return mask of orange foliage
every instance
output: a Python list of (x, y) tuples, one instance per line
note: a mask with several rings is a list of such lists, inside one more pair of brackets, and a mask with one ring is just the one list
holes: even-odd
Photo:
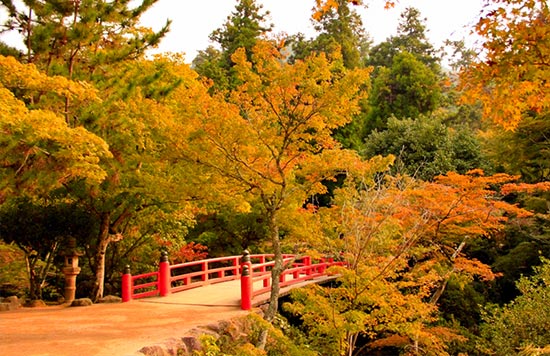
[(545, 192), (550, 191), (550, 182), (539, 182), (541, 183), (529, 184), (524, 183), (516, 184), (505, 184), (500, 191), (504, 194), (517, 193), (526, 193), (531, 194), (535, 192)]
[(203, 259), (207, 257), (208, 253), (208, 247), (191, 241), (179, 249), (172, 257), (174, 263), (181, 263), (195, 261)]
[[(316, 0), (316, 7), (314, 8), (314, 12), (312, 16), (313, 20), (319, 21), (323, 14), (331, 11), (338, 8), (339, 4), (339, 0)], [(346, 0), (350, 3), (355, 6), (361, 6), (365, 5), (365, 0)], [(395, 5), (395, 1), (384, 0), (384, 5), (385, 9), (392, 9)]]
[(546, 0), (493, 0), (493, 6), (487, 6), (486, 11), (476, 26), (476, 31), (483, 41), (482, 60), (462, 72), (462, 84), (464, 91), (464, 101), (473, 103), (479, 101), (483, 104), (485, 117), (508, 130), (514, 130), (527, 112), (541, 113), (550, 109), (550, 72), (547, 60), (550, 53), (550, 11)]
[[(437, 177), (434, 182), (425, 182), (404, 178), (388, 178), (385, 185), (370, 189), (343, 188), (338, 193), (337, 205), (329, 209), (338, 215), (341, 239), (336, 242), (341, 250), (346, 251), (345, 255), (353, 269), (367, 264), (369, 269), (378, 271), (377, 278), (395, 278), (399, 274), (402, 288), (413, 289), (417, 295), (430, 296), (444, 284), (452, 274), (457, 273), (469, 276), (477, 276), (483, 280), (491, 280), (495, 277), (490, 268), (479, 261), (467, 259), (462, 253), (463, 247), (471, 240), (477, 238), (489, 238), (502, 230), (510, 217), (530, 217), (530, 212), (500, 200), (499, 187), (514, 182), (518, 177), (502, 174), (485, 176), (481, 170), (475, 170), (465, 175), (453, 173)], [(410, 266), (409, 260), (422, 261)]]
[(455, 269), (460, 272), (465, 272), (469, 274), (478, 276), (481, 280), (488, 281), (494, 280), (498, 275), (498, 274), (493, 273), (489, 266), (486, 265), (475, 259), (473, 260), (469, 260), (463, 257), (459, 257), (455, 259), (454, 264)]

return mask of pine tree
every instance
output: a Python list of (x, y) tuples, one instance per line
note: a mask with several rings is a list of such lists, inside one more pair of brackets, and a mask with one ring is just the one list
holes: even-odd
[(262, 13), (262, 5), (257, 4), (255, 0), (239, 0), (234, 11), (228, 16), (226, 21), (222, 27), (215, 30), (210, 34), (210, 40), (216, 43), (220, 46), (220, 51), (211, 46), (204, 51), (200, 51), (198, 56), (193, 61), (194, 69), (201, 75), (212, 80), (215, 89), (223, 89), (234, 88), (237, 84), (232, 71), (234, 64), (231, 58), (238, 48), (244, 48), (248, 59), (251, 59), (252, 50), (258, 39), (262, 38), (271, 31), (273, 25), (266, 25), (265, 23), (269, 15), (269, 11)]
[(359, 15), (350, 5), (346, 0), (337, 0), (338, 6), (327, 11), (321, 14), (314, 23), (314, 27), (318, 34), (316, 38), (310, 40), (306, 40), (302, 37), (298, 36), (292, 36), (291, 41), (295, 59), (303, 59), (312, 53), (319, 53), (323, 52), (329, 55), (335, 51), (340, 52), (345, 67), (350, 69), (363, 66), (370, 43), (369, 37), (365, 34), (362, 21)]
[(387, 40), (373, 47), (369, 54), (368, 64), (377, 67), (391, 67), (394, 58), (398, 53), (407, 52), (412, 54), (417, 59), (437, 72), (439, 69), (439, 60), (433, 47), (429, 42), (426, 36), (426, 27), (425, 23), (426, 19), (422, 19), (420, 11), (416, 8), (408, 7), (400, 16), (400, 20), (397, 30), (397, 35), (389, 37)]

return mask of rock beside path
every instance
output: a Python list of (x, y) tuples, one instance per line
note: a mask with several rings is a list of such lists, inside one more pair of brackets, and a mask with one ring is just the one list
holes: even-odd
[(25, 303), (26, 308), (27, 307), (32, 308), (43, 308), (47, 307), (47, 304), (42, 300), (32, 300)]
[(120, 303), (122, 302), (122, 298), (112, 295), (108, 295), (104, 297), (99, 299), (98, 302), (99, 303)]
[(16, 295), (4, 298), (0, 298), (0, 311), (6, 311), (15, 310), (21, 307), (21, 303)]
[(247, 338), (247, 324), (246, 317), (237, 317), (229, 320), (221, 320), (217, 322), (191, 329), (186, 335), (178, 339), (170, 339), (162, 343), (144, 347), (138, 351), (137, 355), (154, 356), (191, 356), (203, 350), (203, 346), (200, 340), (205, 336), (209, 336), (216, 340), (223, 337), (233, 340), (243, 338)]
[(80, 299), (76, 299), (72, 301), (71, 305), (72, 307), (81, 306), (90, 306), (94, 304), (90, 298), (82, 298)]

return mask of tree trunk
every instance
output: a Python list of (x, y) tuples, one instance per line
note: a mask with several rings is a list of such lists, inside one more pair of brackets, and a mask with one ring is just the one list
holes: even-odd
[[(275, 215), (274, 213), (269, 215), (268, 230), (271, 237), (274, 256), (274, 266), (271, 272), (271, 277), (272, 281), (269, 304), (266, 312), (264, 316), (265, 320), (271, 323), (275, 317), (278, 311), (278, 301), (280, 289), (280, 277), (284, 269), (282, 253), (279, 237), (279, 231)], [(265, 349), (266, 343), (267, 341), (268, 329), (264, 329), (261, 333), (257, 347), (262, 350)]]
[(95, 268), (95, 277), (94, 288), (92, 298), (96, 303), (103, 296), (104, 289), (105, 271), (106, 251), (108, 246), (110, 242), (109, 232), (110, 222), (110, 213), (105, 213), (101, 215), (101, 222), (99, 234), (98, 239), (97, 249), (95, 252), (94, 260)]
[[(451, 271), (451, 272), (447, 273), (443, 281), (439, 287), (436, 291), (432, 296), (430, 300), (430, 303), (434, 305), (437, 304), (438, 301), (442, 295), (445, 290), (449, 280), (452, 274), (455, 270), (454, 265)], [(450, 259), (451, 263), (453, 263), (456, 258), (462, 250), (464, 247), (466, 243), (466, 239), (465, 238), (454, 252)]]
[(29, 284), (29, 296), (30, 300), (37, 300), (41, 299), (41, 293), (40, 284), (35, 271), (35, 265), (37, 257), (36, 256), (32, 256), (27, 252), (25, 250), (25, 259)]
[(278, 227), (273, 219), (270, 223), (269, 229), (271, 236), (273, 247), (272, 245), (274, 256), (274, 266), (271, 272), (271, 276), (272, 280), (269, 304), (268, 308), (265, 315), (265, 319), (269, 322), (273, 320), (277, 313), (278, 309), (278, 302), (280, 290), (280, 277), (283, 271), (283, 260), (280, 242), (279, 237), (279, 232)]

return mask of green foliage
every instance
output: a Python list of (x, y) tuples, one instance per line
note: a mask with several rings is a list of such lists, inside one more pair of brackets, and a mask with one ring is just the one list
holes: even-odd
[(6, 297), (12, 295), (22, 296), (25, 289), (28, 289), (28, 279), (25, 272), (26, 270), (24, 253), (13, 243), (7, 244), (0, 238), (0, 297)]
[(481, 312), (480, 308), (486, 301), (483, 294), (475, 288), (476, 282), (465, 283), (457, 278), (451, 278), (448, 282), (444, 293), (438, 302), (439, 309), (443, 318), (446, 320), (456, 321), (461, 326), (471, 330), (475, 330), (481, 321)]
[(6, 44), (1, 41), (0, 42), (0, 55), (5, 56), (11, 56), (15, 58), (19, 58), (22, 57), (22, 53), (17, 49)]
[(505, 231), (505, 239), (499, 242), (497, 253), (492, 266), (495, 271), (504, 274), (498, 279), (495, 287), (497, 295), (493, 302), (500, 303), (508, 302), (517, 296), (518, 291), (514, 284), (523, 276), (528, 276), (532, 274), (532, 267), (540, 264), (540, 256), (550, 258), (550, 222), (548, 216), (544, 214), (537, 214), (530, 220), (522, 224), (510, 224)]
[(140, 16), (158, 1), (156, 0), (145, 0), (137, 2), (121, 1), (109, 2), (94, 0), (70, 1), (25, 1), (25, 7), (12, 0), (2, 1), (2, 6), (9, 13), (4, 26), (22, 34), (22, 44), (27, 47), (26, 61), (34, 63), (49, 74), (60, 75), (71, 77), (76, 74), (80, 75), (84, 73), (88, 75), (103, 66), (118, 62), (125, 59), (133, 59), (143, 55), (145, 50), (156, 45), (168, 30), (169, 22), (157, 33), (139, 27)]
[(487, 313), (484, 317), (483, 333), (489, 341), (489, 346), (494, 355), (512, 355), (523, 349), (530, 347), (544, 348), (550, 345), (550, 308), (548, 302), (550, 298), (550, 261), (543, 258), (543, 265), (534, 268), (535, 274), (530, 277), (523, 277), (518, 281), (517, 286), (521, 294), (515, 300), (501, 308), (495, 308)]
[(231, 65), (230, 57), (238, 48), (244, 48), (249, 56), (251, 56), (251, 51), (259, 38), (271, 30), (272, 25), (265, 26), (265, 21), (270, 12), (261, 13), (263, 6), (256, 3), (256, 0), (239, 0), (233, 13), (227, 17), (226, 23), (220, 28), (212, 32), (210, 36), (211, 41), (219, 43), (227, 61), (225, 65)]
[(314, 28), (318, 34), (315, 38), (308, 40), (299, 35), (291, 36), (287, 41), (292, 49), (291, 61), (298, 59), (302, 60), (314, 53), (324, 53), (330, 57), (333, 53), (340, 53), (344, 66), (350, 69), (364, 66), (364, 62), (370, 42), (364, 31), (362, 21), (359, 15), (350, 5), (348, 1), (342, 0), (337, 1), (338, 6), (330, 9), (321, 15), (314, 24)]
[(373, 89), (369, 99), (371, 107), (367, 124), (372, 128), (385, 128), (385, 124), (389, 117), (394, 116), (398, 118), (416, 118), (423, 114), (429, 114), (439, 107), (441, 96), (440, 77), (430, 67), (420, 61), (413, 55), (408, 52), (401, 52), (394, 57), (390, 67), (383, 67), (379, 69), (373, 83)]
[(251, 251), (259, 251), (259, 246), (265, 242), (267, 236), (266, 225), (260, 212), (237, 212), (223, 207), (219, 212), (197, 217), (197, 224), (189, 232), (188, 239), (204, 245), (209, 246), (209, 253), (211, 257), (234, 255), (240, 255), (245, 248)]
[(224, 60), (223, 53), (211, 45), (207, 49), (199, 51), (197, 55), (192, 62), (193, 69), (203, 77), (208, 78), (211, 82), (211, 93), (229, 87), (231, 78), (224, 67)]
[(435, 51), (427, 39), (426, 32), (427, 31), (425, 23), (426, 19), (422, 19), (419, 10), (410, 6), (400, 15), (400, 19), (397, 30), (397, 35), (389, 38), (385, 41), (373, 47), (370, 52), (367, 64), (377, 67), (392, 67), (395, 58), (399, 53), (406, 52), (414, 56), (414, 58), (438, 73), (439, 69), (439, 60), (435, 55)]
[(97, 220), (75, 205), (68, 203), (57, 203), (51, 204), (34, 202), (27, 199), (19, 199), (0, 206), (0, 238), (7, 243), (14, 243), (24, 254), (24, 259), (28, 265), (29, 297), (33, 299), (42, 299), (42, 289), (55, 266), (60, 266), (60, 260), (55, 257), (60, 253), (70, 237), (79, 238), (92, 236), (97, 229)]
[(404, 173), (425, 180), (431, 180), (436, 176), (451, 171), (463, 174), (472, 169), (486, 166), (485, 165), (480, 152), (480, 146), (476, 137), (466, 128), (456, 130), (447, 127), (433, 115), (431, 116), (421, 116), (416, 119), (399, 119), (392, 117), (388, 120), (387, 129), (383, 131), (374, 131), (366, 138), (364, 154), (369, 157), (381, 154), (393, 154), (396, 158), (396, 163), (392, 166), (393, 173)]
[(525, 115), (525, 116), (514, 131), (506, 130), (495, 127), (487, 132), (484, 136), (483, 148), (487, 154), (501, 169), (514, 174), (521, 174), (522, 178), (527, 182), (532, 183), (547, 181), (550, 179), (550, 144), (548, 138), (550, 134), (550, 114), (538, 114)]
[[(292, 340), (285, 336), (281, 330), (269, 324), (258, 315), (253, 313), (244, 317), (232, 320), (223, 325), (221, 329), (221, 334), (218, 338), (208, 335), (202, 335), (200, 338), (203, 350), (194, 352), (194, 356), (255, 356), (259, 355), (270, 356), (314, 356), (319, 354), (306, 349), (295, 346)], [(265, 329), (269, 331), (265, 351), (254, 346), (259, 340), (261, 332)]]
[(259, 39), (264, 38), (266, 34), (270, 32), (274, 25), (265, 25), (269, 12), (262, 13), (262, 5), (257, 4), (255, 0), (238, 0), (235, 11), (230, 14), (222, 27), (215, 30), (210, 34), (210, 41), (217, 43), (221, 48), (221, 52), (211, 46), (205, 50), (200, 52), (193, 61), (193, 68), (202, 76), (212, 80), (213, 90), (215, 91), (235, 88), (239, 83), (232, 69), (234, 65), (233, 61), (231, 57), (239, 48), (243, 48), (248, 59), (252, 60), (252, 49)]

